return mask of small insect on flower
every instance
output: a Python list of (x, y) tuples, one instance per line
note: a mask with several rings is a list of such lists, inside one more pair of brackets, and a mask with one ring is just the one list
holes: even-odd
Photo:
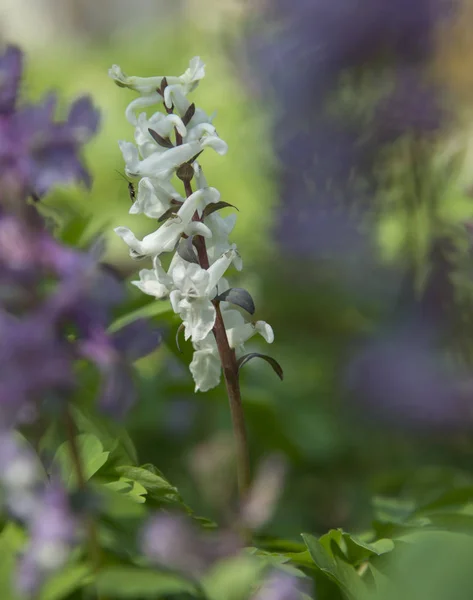
[(119, 174), (126, 182), (127, 180), (129, 196), (132, 202), (135, 202), (136, 198), (136, 193), (134, 183), (127, 179), (128, 178), (119, 171), (116, 172)]

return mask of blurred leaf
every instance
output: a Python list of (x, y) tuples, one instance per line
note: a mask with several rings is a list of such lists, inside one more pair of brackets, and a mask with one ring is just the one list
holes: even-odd
[[(76, 436), (76, 441), (81, 459), (82, 467), (85, 480), (89, 480), (106, 462), (111, 452), (104, 452), (102, 443), (94, 434), (80, 434)], [(49, 472), (54, 473), (58, 468), (65, 484), (69, 489), (77, 485), (77, 479), (75, 467), (71, 457), (70, 444), (66, 441), (60, 445), (56, 453)]]
[(408, 500), (376, 496), (372, 501), (375, 517), (378, 521), (399, 524), (404, 524), (412, 514), (415, 508), (415, 504), (412, 500)]
[(120, 477), (119, 481), (110, 482), (105, 485), (107, 488), (130, 497), (130, 498), (139, 503), (144, 503), (146, 500), (147, 490), (138, 482), (124, 477)]
[(0, 598), (7, 600), (15, 600), (18, 594), (15, 594), (13, 586), (16, 566), (17, 555), (26, 542), (26, 536), (22, 529), (17, 525), (13, 523), (7, 523), (2, 531), (0, 535), (0, 554), (1, 558), (0, 565)]
[(90, 579), (90, 568), (86, 565), (74, 564), (65, 567), (59, 572), (47, 580), (42, 590), (38, 600), (60, 600), (67, 597), (76, 590), (89, 583)]
[(72, 215), (61, 228), (59, 234), (60, 239), (66, 244), (72, 246), (81, 247), (85, 240), (86, 231), (90, 225), (91, 221), (91, 215), (84, 216), (76, 213), (73, 217)]
[(468, 486), (457, 489), (448, 490), (440, 495), (435, 499), (420, 506), (416, 509), (415, 513), (419, 515), (427, 512), (449, 508), (458, 507), (473, 501), (473, 486)]
[(121, 316), (113, 322), (110, 327), (110, 331), (115, 331), (132, 322), (140, 318), (152, 318), (165, 315), (168, 313), (173, 313), (170, 303), (166, 300), (155, 300), (146, 304), (146, 305)]
[[(291, 564), (292, 560), (290, 557), (282, 554), (259, 550), (258, 548), (246, 548), (245, 551), (251, 555), (257, 556), (260, 561), (264, 564), (275, 567), (292, 575), (298, 577), (306, 577), (302, 571)], [(309, 554), (309, 559), (310, 563), (314, 563), (311, 559)]]
[(248, 600), (253, 586), (258, 582), (262, 573), (266, 568), (264, 562), (248, 556), (238, 556), (238, 557), (225, 560), (218, 562), (203, 578), (201, 583), (208, 600)]
[(135, 519), (144, 519), (147, 513), (143, 503), (138, 501), (134, 494), (134, 489), (139, 490), (140, 486), (136, 488), (131, 485), (120, 485), (115, 482), (95, 484), (96, 494), (101, 498), (101, 512), (105, 517), (121, 523), (127, 523)]
[(312, 558), (317, 567), (339, 586), (347, 597), (351, 599), (356, 599), (361, 598), (365, 590), (365, 587), (360, 577), (353, 566), (348, 564), (339, 554), (333, 546), (329, 550), (318, 540), (314, 536), (307, 534), (301, 534), (304, 540)]
[(168, 595), (182, 593), (195, 594), (195, 587), (189, 582), (174, 575), (149, 569), (126, 566), (116, 566), (103, 569), (98, 575), (96, 579), (96, 584), (99, 595), (114, 598), (151, 598), (156, 599)]
[(380, 567), (372, 569), (376, 588), (364, 597), (371, 600), (443, 600), (447, 599), (462, 600), (470, 600), (473, 596), (473, 572), (471, 568), (471, 558), (473, 551), (473, 537), (464, 534), (436, 531), (419, 530), (402, 537), (402, 542), (396, 542), (396, 550), (387, 556), (388, 560)]
[(87, 414), (84, 409), (80, 409), (76, 406), (72, 406), (71, 408), (76, 426), (80, 432), (93, 434), (100, 440), (105, 450), (111, 453), (111, 460), (116, 464), (136, 464), (138, 460), (136, 449), (126, 429), (108, 419), (95, 415), (92, 416)]
[(121, 466), (116, 468), (117, 472), (124, 477), (140, 483), (146, 490), (151, 498), (158, 500), (164, 500), (179, 503), (183, 502), (176, 487), (172, 486), (165, 478), (153, 471), (154, 467), (151, 465), (143, 465), (142, 467), (126, 466)]
[(390, 552), (394, 549), (394, 542), (390, 539), (381, 539), (370, 544), (363, 541), (356, 537), (345, 532), (342, 529), (330, 530), (330, 531), (319, 538), (319, 542), (326, 548), (327, 552), (331, 553), (331, 544), (336, 543), (349, 563), (355, 566), (359, 565), (373, 556), (378, 556)]

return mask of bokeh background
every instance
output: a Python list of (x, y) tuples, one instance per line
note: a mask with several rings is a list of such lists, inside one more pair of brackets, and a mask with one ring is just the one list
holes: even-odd
[[(380, 497), (393, 496), (421, 503), (444, 489), (473, 484), (473, 445), (471, 439), (473, 338), (471, 236), (473, 221), (472, 187), (473, 13), (471, 3), (440, 0), (302, 0), (263, 2), (227, 0), (0, 0), (0, 40), (21, 45), (27, 53), (24, 99), (36, 99), (53, 85), (65, 104), (79, 94), (90, 93), (102, 112), (102, 130), (85, 152), (94, 180), (92, 191), (58, 189), (44, 200), (45, 211), (76, 224), (65, 233), (85, 245), (102, 231), (108, 240), (107, 261), (130, 279), (142, 265), (131, 261), (112, 228), (123, 224), (143, 235), (154, 227), (148, 219), (127, 214), (130, 203), (117, 139), (134, 139), (123, 112), (134, 94), (115, 86), (106, 73), (114, 62), (130, 75), (182, 74), (190, 57), (200, 54), (207, 66), (207, 75), (195, 94), (195, 102), (209, 113), (216, 109), (218, 134), (231, 146), (226, 158), (206, 154), (202, 161), (208, 181), (240, 209), (234, 235), (246, 267), (234, 280), (251, 291), (257, 307), (256, 317), (269, 321), (277, 334), (271, 353), (283, 366), (285, 377), (282, 384), (265, 363), (250, 362), (241, 376), (254, 468), (270, 453), (283, 454), (289, 467), (281, 501), (264, 534), (296, 539), (301, 530), (319, 534), (334, 526), (362, 532), (370, 527)], [(190, 347), (178, 353), (174, 341), (177, 325), (166, 302), (154, 303), (149, 312), (163, 327), (169, 343), (140, 364), (141, 401), (131, 413), (131, 431), (143, 462), (156, 463), (196, 511), (216, 519), (223, 518), (233, 490), (231, 425), (223, 385), (207, 394), (194, 394), (189, 369)], [(149, 301), (130, 285), (130, 305), (140, 309)]]

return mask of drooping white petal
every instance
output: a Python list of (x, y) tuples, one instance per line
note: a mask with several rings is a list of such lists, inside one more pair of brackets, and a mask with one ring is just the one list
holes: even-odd
[(168, 287), (162, 283), (157, 279), (155, 271), (152, 269), (144, 269), (139, 272), (140, 279), (138, 280), (131, 281), (131, 283), (140, 289), (144, 293), (159, 298), (163, 298), (167, 296), (169, 292)]
[[(127, 76), (118, 65), (113, 65), (108, 72), (109, 75), (119, 87), (124, 87), (132, 89), (143, 95), (154, 93), (159, 86), (160, 88), (163, 76), (147, 77)], [(181, 78), (174, 76), (170, 76), (166, 78), (169, 84), (179, 83), (180, 79)]]
[(235, 349), (242, 345), (257, 333), (260, 333), (268, 343), (272, 343), (274, 336), (272, 329), (268, 324), (263, 321), (258, 321), (255, 323), (249, 323), (228, 329), (227, 331), (227, 335), (230, 346)]
[(255, 324), (255, 328), (258, 333), (264, 338), (267, 343), (273, 343), (274, 339), (274, 333), (272, 328), (269, 324), (264, 321), (259, 320)]
[(207, 269), (208, 279), (208, 286), (206, 292), (208, 296), (217, 285), (219, 281), (222, 277), (230, 265), (234, 260), (236, 254), (236, 250), (232, 249), (224, 253), (221, 257), (220, 257)]
[(173, 283), (170, 275), (165, 272), (158, 257), (153, 258), (153, 269), (146, 269), (140, 270), (139, 275), (140, 279), (137, 281), (130, 282), (146, 294), (159, 298), (163, 298), (167, 296), (172, 288)]
[(205, 392), (215, 387), (219, 384), (221, 375), (221, 366), (217, 350), (209, 347), (195, 351), (193, 357), (192, 361), (189, 367), (196, 385), (195, 386), (195, 392), (200, 391)]
[(185, 328), (185, 340), (191, 338), (194, 343), (204, 340), (211, 331), (215, 323), (216, 311), (212, 303), (206, 298), (185, 299), (185, 298), (180, 300), (178, 313), (179, 312)]
[(190, 236), (193, 235), (197, 235), (201, 236), (205, 238), (211, 238), (212, 234), (211, 230), (203, 223), (198, 221), (193, 221), (187, 226), (185, 233)]
[(135, 203), (130, 207), (129, 214), (143, 213), (150, 218), (157, 219), (163, 215), (171, 206), (171, 200), (175, 199), (180, 201), (184, 200), (169, 182), (157, 180), (160, 182), (156, 183), (149, 178), (144, 177), (140, 181), (138, 187), (137, 195)]
[(146, 96), (141, 96), (133, 100), (127, 107), (125, 111), (125, 115), (128, 122), (133, 125), (137, 125), (138, 120), (136, 116), (136, 111), (156, 104), (162, 102), (162, 96), (156, 92)]
[(133, 175), (146, 177), (168, 179), (176, 169), (180, 165), (189, 160), (201, 150), (201, 145), (197, 142), (191, 142), (169, 149), (164, 152), (154, 152), (144, 159), (137, 165), (132, 168), (127, 167), (128, 172)]
[(184, 262), (174, 268), (172, 275), (175, 288), (171, 293), (170, 297), (174, 311), (181, 316), (185, 329), (185, 339), (191, 337), (193, 342), (200, 342), (208, 335), (214, 326), (216, 314), (215, 308), (209, 299), (209, 283), (210, 277), (209, 272), (196, 264)]
[(173, 250), (182, 234), (190, 235), (197, 234), (206, 237), (211, 236), (210, 230), (202, 223), (192, 221), (192, 217), (202, 202), (203, 196), (202, 191), (197, 191), (187, 198), (183, 205), (179, 209), (175, 217), (169, 219), (157, 230), (144, 237), (142, 241), (138, 240), (132, 232), (127, 227), (119, 227), (114, 230), (127, 244), (131, 249), (131, 255), (148, 256), (158, 256), (163, 252), (169, 252)]
[(179, 78), (182, 83), (186, 86), (189, 91), (193, 91), (198, 83), (205, 75), (205, 63), (201, 60), (199, 56), (195, 56), (189, 61), (189, 66), (183, 74)]
[(203, 148), (207, 147), (211, 147), (217, 154), (221, 155), (225, 155), (228, 151), (228, 144), (218, 136), (212, 136), (204, 136), (201, 140), (201, 144)]
[(126, 168), (125, 167), (126, 174), (131, 174), (135, 172), (139, 167), (140, 160), (139, 157), (138, 150), (134, 144), (130, 142), (124, 141), (119, 141), (118, 143), (124, 159)]

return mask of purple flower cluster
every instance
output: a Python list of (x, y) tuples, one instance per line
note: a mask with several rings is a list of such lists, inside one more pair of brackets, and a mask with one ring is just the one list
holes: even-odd
[(155, 349), (160, 341), (160, 333), (143, 320), (137, 320), (113, 333), (108, 331), (113, 319), (113, 310), (124, 300), (124, 288), (112, 273), (100, 264), (100, 251), (95, 247), (88, 252), (81, 252), (60, 243), (49, 232), (37, 207), (28, 198), (38, 199), (55, 185), (74, 182), (90, 183), (90, 177), (79, 157), (82, 144), (96, 132), (99, 124), (98, 113), (88, 98), (80, 98), (70, 106), (67, 120), (59, 122), (54, 120), (55, 97), (50, 95), (40, 104), (18, 106), (18, 94), (22, 75), (23, 55), (19, 49), (9, 46), (0, 58), (0, 409), (0, 481), (4, 506), (10, 514), (24, 522), (29, 532), (29, 540), (20, 564), (18, 584), (24, 594), (35, 594), (45, 576), (63, 566), (77, 532), (76, 518), (70, 508), (68, 495), (59, 481), (48, 481), (40, 461), (31, 447), (21, 441), (15, 431), (20, 426), (33, 423), (47, 406), (49, 418), (55, 408), (57, 419), (63, 416), (72, 391), (80, 384), (75, 375), (78, 361), (88, 360), (100, 371), (102, 384), (98, 406), (113, 417), (121, 418), (135, 401), (135, 393), (131, 363)]
[[(147, 525), (143, 532), (141, 542), (142, 550), (151, 562), (163, 567), (180, 572), (191, 579), (197, 579), (202, 576), (220, 560), (224, 560), (232, 556), (236, 556), (243, 546), (237, 535), (229, 531), (202, 531), (187, 518), (180, 515), (156, 515)], [(256, 592), (251, 595), (251, 600), (300, 600), (302, 591), (306, 589), (302, 580), (282, 571), (271, 570), (269, 574), (263, 581)]]
[(70, 549), (78, 537), (79, 524), (70, 506), (69, 498), (60, 482), (51, 481), (36, 499), (31, 512), (26, 519), (29, 531), (29, 542), (19, 562), (17, 582), (18, 589), (29, 598), (35, 594), (47, 575), (57, 571), (64, 566), (68, 558)]
[(278, 571), (274, 571), (264, 582), (256, 594), (250, 600), (301, 600), (302, 596), (301, 596), (303, 586), (301, 580), (287, 573)]
[[(431, 222), (432, 237), (428, 260), (430, 271), (420, 297), (414, 282), (420, 280), (410, 248), (404, 248), (404, 264), (394, 278), (380, 264), (368, 232), (374, 233), (379, 206), (389, 201), (390, 170), (395, 161), (406, 160), (405, 212), (424, 201), (426, 214), (433, 214), (440, 189), (426, 182), (430, 144), (453, 117), (446, 88), (431, 77), (438, 30), (458, 14), (460, 3), (456, 0), (424, 0), (391, 2), (387, 0), (276, 0), (265, 7), (263, 30), (268, 33), (250, 39), (252, 63), (265, 95), (273, 95), (275, 106), (274, 143), (280, 166), (281, 205), (277, 215), (275, 233), (284, 257), (296, 259), (290, 276), (303, 277), (303, 286), (309, 281), (310, 260), (330, 260), (346, 289), (356, 280), (359, 292), (386, 303), (386, 294), (377, 292), (377, 281), (402, 281), (400, 306), (393, 306), (394, 317), (381, 333), (357, 346), (344, 381), (370, 414), (392, 424), (406, 422), (419, 426), (469, 426), (471, 416), (468, 406), (471, 377), (459, 368), (447, 368), (445, 341), (450, 339), (454, 318), (454, 292), (452, 280), (452, 244), (445, 236), (446, 228)], [(408, 158), (392, 153), (401, 138), (407, 142)], [(389, 304), (397, 303), (391, 282)]]
[[(355, 237), (359, 222), (352, 209), (355, 205), (365, 217), (367, 205), (372, 207), (376, 176), (376, 169), (381, 147), (408, 133), (417, 136), (431, 135), (444, 125), (447, 113), (443, 91), (428, 78), (427, 65), (432, 56), (437, 28), (454, 12), (456, 0), (426, 0), (391, 2), (387, 0), (297, 0), (293, 2), (277, 0), (268, 5), (258, 32), (249, 42), (252, 64), (265, 94), (274, 97), (277, 115), (274, 130), (275, 149), (280, 162), (282, 207), (276, 226), (276, 236), (286, 254), (320, 257), (321, 245), (324, 252), (338, 251), (329, 241), (338, 240), (343, 234), (336, 235), (337, 228), (343, 219), (343, 231), (352, 230)], [(291, 225), (291, 218), (304, 213), (303, 222), (317, 225), (321, 218), (320, 229), (329, 229), (325, 245), (304, 226), (300, 229)], [(343, 84), (349, 74), (352, 95), (340, 111), (334, 109), (343, 99)]]
[(236, 554), (241, 548), (241, 543), (236, 535), (229, 532), (204, 532), (198, 529), (188, 518), (178, 515), (156, 515), (147, 525), (143, 532), (141, 543), (144, 554), (154, 563), (183, 573), (190, 577), (197, 577), (201, 575), (220, 559)]
[(40, 103), (19, 105), (18, 98), (23, 69), (23, 54), (19, 48), (9, 45), (0, 58), (0, 199), (3, 203), (12, 202), (32, 196), (37, 199), (44, 195), (56, 184), (68, 184), (76, 181), (90, 185), (91, 178), (81, 161), (79, 155), (82, 145), (96, 133), (99, 125), (99, 114), (88, 97), (79, 98), (71, 105), (66, 120), (58, 122), (53, 118), (58, 98), (53, 94), (48, 94)]
[(0, 213), (0, 322), (2, 326), (2, 336), (0, 340), (0, 370), (2, 382), (0, 393), (0, 426), (11, 427), (23, 421), (25, 416), (33, 417), (39, 403), (50, 394), (65, 397), (75, 384), (73, 370), (74, 362), (80, 358), (87, 358), (97, 365), (103, 376), (104, 381), (101, 407), (115, 416), (122, 416), (133, 402), (134, 392), (129, 363), (151, 352), (159, 343), (159, 333), (148, 326), (145, 321), (136, 321), (111, 335), (107, 332), (112, 316), (112, 309), (123, 300), (124, 291), (120, 283), (98, 263), (93, 253), (83, 254), (57, 243), (45, 229), (33, 208), (29, 207), (28, 219)]

